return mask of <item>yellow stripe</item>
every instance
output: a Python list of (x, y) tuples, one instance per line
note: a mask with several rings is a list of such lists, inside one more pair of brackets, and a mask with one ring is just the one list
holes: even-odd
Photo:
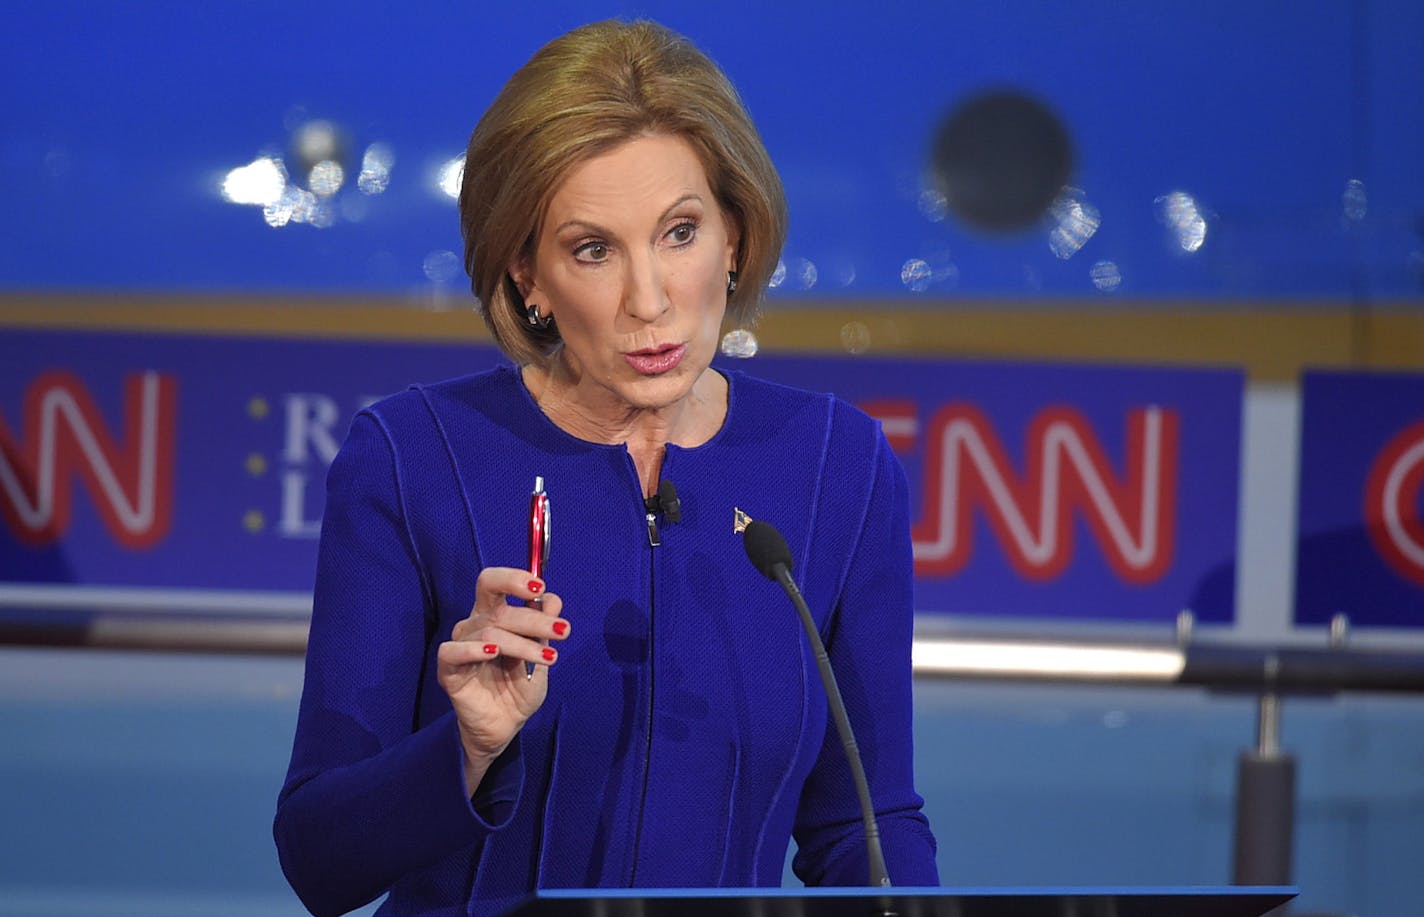
[[(1384, 303), (1365, 313), (1340, 303), (1260, 302), (1068, 301), (1019, 305), (983, 300), (916, 304), (912, 309), (896, 303), (797, 300), (773, 305), (755, 329), (763, 351), (926, 355), (1112, 362), (1243, 366), (1255, 380), (1294, 380), (1303, 367), (1424, 369), (1424, 311), (1419, 303)], [(337, 296), (241, 296), (106, 294), (11, 294), (0, 295), (0, 327), (82, 329), (349, 339), (354, 338), (417, 341), (489, 341), (486, 329), (463, 295), (420, 302), (396, 298)]]

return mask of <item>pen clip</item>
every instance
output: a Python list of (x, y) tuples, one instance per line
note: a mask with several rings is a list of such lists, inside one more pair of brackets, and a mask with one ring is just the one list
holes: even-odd
[(533, 493), (533, 511), (538, 517), (530, 520), (537, 526), (536, 536), (538, 540), (537, 544), (531, 544), (531, 552), (537, 552), (540, 568), (538, 572), (542, 576), (550, 554), (551, 540), (551, 516), (550, 503), (544, 488), (544, 480), (542, 476), (536, 476)]

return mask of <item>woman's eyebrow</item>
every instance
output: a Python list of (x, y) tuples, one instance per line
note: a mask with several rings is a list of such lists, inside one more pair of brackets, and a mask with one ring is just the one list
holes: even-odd
[[(597, 235), (610, 236), (614, 235), (610, 230), (594, 222), (580, 218), (574, 218), (559, 224), (554, 231), (554, 235), (563, 235), (567, 230), (575, 229), (588, 233)], [(675, 211), (687, 203), (691, 202), (704, 203), (701, 195), (694, 192), (690, 192), (681, 196), (667, 207), (660, 216), (658, 222), (663, 222)]]

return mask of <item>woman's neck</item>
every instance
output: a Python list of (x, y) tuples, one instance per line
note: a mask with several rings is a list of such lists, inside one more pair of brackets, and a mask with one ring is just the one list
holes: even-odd
[(671, 404), (651, 407), (632, 406), (612, 396), (607, 390), (573, 379), (557, 356), (544, 365), (526, 365), (521, 372), (526, 388), (547, 418), (568, 434), (592, 443), (625, 444), (637, 468), (645, 497), (655, 493), (666, 443), (689, 448), (702, 445), (716, 434), (725, 420), (728, 408), (727, 380), (710, 367), (701, 374), (685, 397)]

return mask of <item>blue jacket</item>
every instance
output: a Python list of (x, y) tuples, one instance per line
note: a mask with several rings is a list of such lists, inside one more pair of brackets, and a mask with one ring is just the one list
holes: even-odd
[[(273, 828), (284, 872), (314, 914), (343, 913), (390, 892), (381, 913), (497, 913), (537, 887), (661, 887), (778, 886), (790, 838), (798, 842), (794, 871), (809, 885), (864, 885), (868, 871), (855, 793), (799, 618), (780, 589), (754, 570), (733, 527), (736, 509), (777, 526), (792, 547), (796, 575), (831, 655), (867, 769), (892, 881), (898, 885), (937, 885), (932, 837), (912, 780), (911, 679), (912, 578), (906, 476), (873, 420), (843, 402), (729, 373), (729, 413), (722, 429), (700, 448), (668, 446), (662, 470), (681, 496), (682, 520), (660, 525), (660, 545), (650, 545), (638, 475), (625, 447), (576, 440), (544, 418), (513, 369), (503, 368), (399, 394), (361, 411), (330, 470), (305, 681), (294, 748)], [(527, 502), (535, 474), (544, 476), (554, 515), (547, 586), (562, 597), (571, 632), (551, 673), (549, 697), (468, 800), (455, 718), (435, 675), (435, 650), (472, 607), (475, 578), (485, 565), (527, 567)]]

